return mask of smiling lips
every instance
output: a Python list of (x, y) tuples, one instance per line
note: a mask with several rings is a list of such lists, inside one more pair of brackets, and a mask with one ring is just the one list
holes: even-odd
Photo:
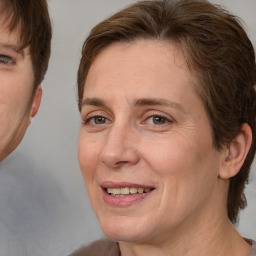
[(106, 204), (112, 206), (118, 207), (122, 207), (129, 206), (139, 201), (140, 201), (152, 193), (155, 189), (156, 188), (150, 187), (143, 187), (140, 185), (132, 185), (124, 184), (108, 183), (108, 182), (102, 185), (103, 193), (103, 199)]
[(107, 188), (107, 192), (109, 195), (122, 197), (123, 196), (131, 195), (139, 193), (139, 194), (151, 192), (150, 191), (153, 189), (149, 188), (144, 188), (128, 187), (124, 187), (122, 188)]

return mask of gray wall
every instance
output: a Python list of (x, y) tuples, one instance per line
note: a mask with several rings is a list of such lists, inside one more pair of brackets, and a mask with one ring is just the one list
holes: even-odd
[[(103, 236), (90, 205), (77, 161), (77, 145), (80, 121), (76, 103), (76, 75), (82, 42), (92, 27), (101, 20), (116, 11), (135, 1), (127, 0), (49, 0), (50, 12), (52, 17), (54, 32), (52, 48), (52, 54), (48, 73), (43, 84), (44, 93), (42, 103), (38, 115), (33, 121), (24, 140), (17, 150), (0, 165), (0, 255), (41, 256), (49, 255), (58, 256), (67, 255), (82, 245)], [(239, 229), (244, 236), (256, 239), (256, 164), (254, 164), (251, 183), (246, 190), (249, 206), (241, 215)], [(252, 40), (256, 45), (256, 0), (216, 0), (212, 2), (223, 4), (236, 14), (242, 17), (246, 24), (246, 28)]]

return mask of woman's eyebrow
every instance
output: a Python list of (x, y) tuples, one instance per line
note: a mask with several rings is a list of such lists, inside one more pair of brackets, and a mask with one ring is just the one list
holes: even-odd
[[(167, 106), (176, 109), (181, 112), (185, 113), (185, 111), (180, 104), (177, 103), (166, 99), (150, 98), (139, 98), (134, 101), (134, 105), (137, 106)], [(97, 98), (85, 98), (82, 102), (81, 107), (90, 105), (93, 106), (101, 107), (105, 107), (109, 106), (107, 104), (104, 100)]]
[(18, 45), (11, 44), (1, 43), (0, 41), (0, 48), (4, 48), (14, 51), (18, 53), (22, 50), (21, 49)]
[(96, 98), (85, 98), (82, 102), (81, 107), (88, 105), (103, 107), (106, 107), (107, 105), (102, 99)]
[(185, 112), (185, 111), (180, 104), (177, 103), (166, 99), (152, 98), (140, 98), (135, 100), (134, 103), (135, 106), (148, 106), (146, 105), (153, 106), (166, 106), (177, 109), (178, 111), (186, 113)]

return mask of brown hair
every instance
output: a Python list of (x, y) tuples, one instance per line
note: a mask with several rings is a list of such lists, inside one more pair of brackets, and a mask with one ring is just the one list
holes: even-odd
[(11, 33), (15, 28), (20, 28), (20, 37), (21, 43), (20, 47), (23, 48), (30, 45), (30, 50), (31, 56), (34, 72), (34, 92), (37, 87), (42, 81), (47, 70), (50, 55), (50, 51), (52, 34), (51, 24), (46, 0), (0, 0), (0, 13), (4, 18), (4, 24)]
[(252, 130), (253, 139), (251, 148), (241, 169), (235, 177), (231, 178), (227, 202), (227, 208), (229, 219), (235, 224), (238, 220), (239, 210), (246, 207), (246, 199), (243, 191), (248, 179), (251, 164), (255, 155), (256, 143), (256, 126), (255, 122), (256, 106), (255, 101), (256, 97), (254, 87), (256, 80), (255, 52), (252, 45), (241, 25), (239, 19), (218, 6), (202, 0), (155, 0), (151, 1), (140, 1), (117, 13), (94, 27), (83, 45), (82, 54), (78, 75), (78, 86), (79, 110), (81, 110), (81, 104), (86, 78), (91, 65), (96, 55), (109, 45), (115, 42), (129, 42), (139, 39), (154, 39), (177, 43), (183, 51), (190, 69), (195, 76), (197, 81), (195, 88), (204, 104), (211, 126), (214, 145), (219, 151), (224, 146), (228, 146), (238, 133), (243, 123), (248, 123)]

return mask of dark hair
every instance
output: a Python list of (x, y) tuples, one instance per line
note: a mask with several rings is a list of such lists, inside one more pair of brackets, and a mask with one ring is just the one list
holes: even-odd
[(236, 136), (239, 132), (243, 123), (248, 123), (252, 130), (252, 145), (245, 161), (239, 173), (234, 177), (230, 181), (227, 203), (228, 218), (235, 224), (238, 220), (239, 210), (246, 207), (246, 199), (244, 193), (245, 184), (247, 183), (251, 164), (255, 155), (256, 143), (256, 126), (255, 122), (256, 106), (255, 101), (256, 97), (254, 87), (256, 80), (256, 70), (254, 49), (238, 18), (234, 16), (219, 6), (202, 0), (154, 0), (152, 1), (140, 1), (117, 13), (94, 27), (83, 45), (82, 55), (77, 77), (78, 87), (79, 109), (80, 110), (86, 78), (91, 65), (97, 55), (109, 45), (115, 42), (129, 42), (139, 39), (154, 39), (166, 41), (177, 44), (181, 47), (191, 72), (195, 75), (198, 84), (195, 84), (195, 88), (205, 106), (211, 126), (214, 146), (219, 150), (228, 145)]
[(4, 18), (4, 24), (11, 33), (15, 28), (20, 28), (20, 37), (21, 43), (20, 47), (23, 48), (30, 45), (30, 50), (31, 56), (34, 72), (34, 92), (37, 87), (42, 81), (47, 70), (49, 61), (51, 44), (52, 32), (50, 19), (46, 0), (0, 0), (0, 13)]

